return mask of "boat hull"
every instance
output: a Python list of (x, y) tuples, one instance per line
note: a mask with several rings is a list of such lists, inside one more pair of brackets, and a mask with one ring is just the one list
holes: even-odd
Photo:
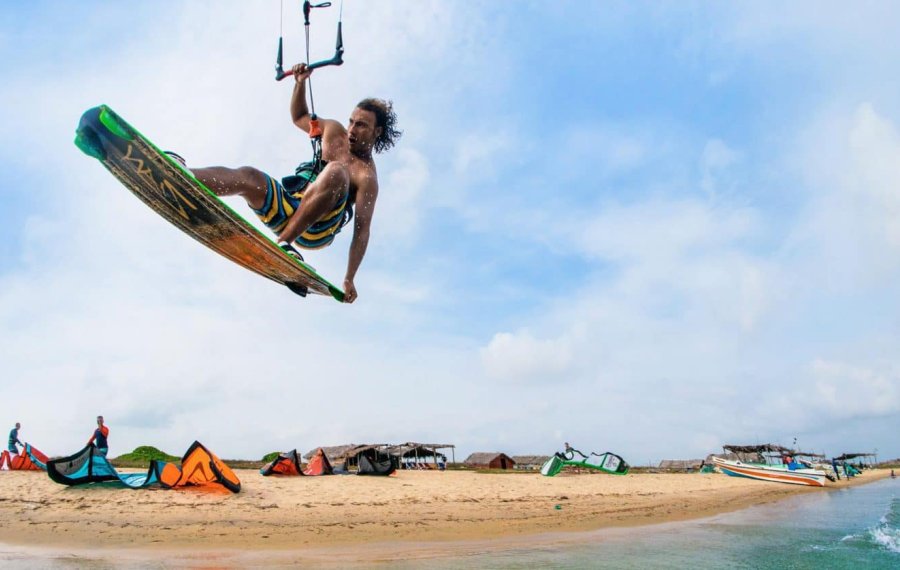
[(714, 457), (713, 460), (716, 466), (724, 473), (730, 476), (743, 477), (765, 481), (799, 485), (825, 487), (826, 476), (825, 472), (813, 469), (801, 469), (793, 470), (772, 466), (745, 464), (739, 461), (733, 461)]

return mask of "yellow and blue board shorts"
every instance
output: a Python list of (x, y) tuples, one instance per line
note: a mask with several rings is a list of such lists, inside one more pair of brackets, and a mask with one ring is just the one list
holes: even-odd
[[(297, 169), (297, 175), (284, 178), (285, 185), (266, 174), (267, 185), (265, 201), (261, 208), (253, 210), (264, 224), (277, 235), (284, 229), (290, 218), (299, 207), (305, 190), (316, 178), (322, 169), (313, 169), (313, 163), (303, 163)], [(295, 240), (296, 244), (305, 249), (318, 249), (329, 245), (337, 234), (352, 219), (352, 206), (349, 202), (349, 189), (341, 198), (332, 210), (315, 222)], [(286, 184), (291, 190), (285, 189)]]

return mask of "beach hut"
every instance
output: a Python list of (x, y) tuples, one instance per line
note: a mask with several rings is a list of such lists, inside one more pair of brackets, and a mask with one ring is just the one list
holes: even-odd
[(307, 461), (315, 455), (320, 448), (323, 451), (330, 462), (340, 464), (350, 451), (361, 446), (358, 444), (349, 444), (334, 446), (323, 446), (315, 447), (305, 454), (303, 457)]
[(725, 452), (721, 452), (719, 453), (714, 453), (708, 454), (705, 460), (705, 464), (709, 465), (713, 464), (713, 459), (717, 457), (721, 459), (725, 459), (733, 461), (742, 459), (735, 453)]
[(375, 444), (355, 444), (354, 443), (336, 446), (326, 446), (314, 448), (303, 456), (308, 462), (321, 448), (331, 465), (337, 466), (344, 471), (357, 468), (358, 464), (359, 456), (366, 451), (374, 449), (380, 450), (389, 446), (383, 443)]
[[(837, 461), (850, 462), (858, 468), (870, 468), (874, 463), (875, 453), (844, 453), (834, 459)], [(856, 462), (852, 462), (850, 461), (856, 458)]]
[(519, 470), (539, 470), (544, 463), (550, 459), (550, 456), (542, 455), (519, 455), (517, 456), (512, 456), (512, 460), (515, 462), (514, 469)]
[(479, 469), (512, 469), (516, 466), (512, 458), (505, 454), (500, 452), (477, 452), (472, 454), (465, 460), (464, 464), (469, 467)]
[(440, 452), (441, 449), (450, 449), (455, 463), (455, 446), (452, 444), (440, 444), (409, 442), (389, 447), (386, 452), (397, 458), (398, 464), (405, 468), (443, 468), (447, 462), (447, 458), (446, 454)]

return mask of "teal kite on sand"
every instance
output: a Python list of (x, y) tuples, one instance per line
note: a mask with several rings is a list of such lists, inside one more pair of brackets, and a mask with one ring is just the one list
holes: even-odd
[(119, 473), (92, 442), (78, 452), (70, 456), (51, 460), (46, 464), (49, 477), (55, 482), (71, 486), (99, 482), (118, 482), (134, 489), (144, 488), (159, 482), (159, 476), (160, 468), (158, 462), (152, 461), (147, 473)]
[(28, 457), (32, 464), (33, 464), (41, 470), (46, 471), (47, 469), (46, 463), (48, 460), (47, 456), (40, 451), (34, 448), (31, 444), (26, 442), (23, 453)]

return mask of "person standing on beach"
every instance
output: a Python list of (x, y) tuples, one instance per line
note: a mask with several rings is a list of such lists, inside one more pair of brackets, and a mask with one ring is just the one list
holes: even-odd
[(24, 448), (24, 444), (18, 439), (18, 432), (22, 425), (18, 422), (16, 422), (15, 426), (9, 433), (8, 446), (8, 450), (10, 454), (19, 455), (18, 445), (22, 445)]
[(95, 446), (102, 455), (106, 457), (108, 450), (108, 442), (109, 428), (105, 426), (103, 416), (97, 416), (97, 427), (88, 442), (88, 444), (94, 443)]

